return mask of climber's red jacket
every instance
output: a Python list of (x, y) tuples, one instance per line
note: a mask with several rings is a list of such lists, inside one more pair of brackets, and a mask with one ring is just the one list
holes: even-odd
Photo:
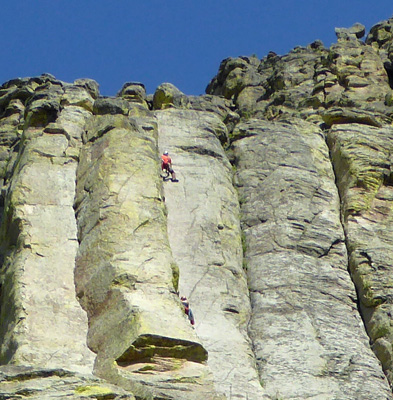
[(163, 155), (161, 156), (162, 160), (162, 169), (167, 169), (170, 165), (172, 161), (171, 160), (170, 156), (168, 155)]

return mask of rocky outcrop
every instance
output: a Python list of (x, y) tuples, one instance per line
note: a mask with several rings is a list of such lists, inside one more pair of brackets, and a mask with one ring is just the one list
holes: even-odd
[[(324, 399), (348, 400), (393, 399), (392, 266), (392, 217), (393, 23), (391, 18), (373, 27), (364, 42), (365, 27), (359, 23), (350, 28), (336, 28), (337, 42), (327, 49), (320, 40), (280, 56), (272, 52), (261, 60), (254, 56), (225, 59), (203, 96), (187, 96), (170, 83), (162, 83), (152, 95), (146, 95), (143, 83), (126, 82), (115, 97), (100, 97), (97, 83), (85, 78), (66, 84), (48, 74), (6, 82), (0, 89), (1, 268), (0, 277), (0, 398), (191, 399)], [(178, 181), (172, 181), (160, 170), (160, 154), (169, 150)], [(191, 326), (179, 297), (188, 297), (196, 323)]]

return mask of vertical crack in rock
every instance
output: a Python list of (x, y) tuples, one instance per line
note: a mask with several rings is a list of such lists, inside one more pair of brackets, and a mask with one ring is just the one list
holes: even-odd
[(245, 246), (245, 265), (247, 269), (252, 309), (249, 331), (252, 339), (261, 381), (268, 395), (273, 396), (278, 394), (284, 398), (307, 398), (315, 395), (339, 398), (369, 399), (374, 397), (391, 398), (390, 391), (377, 361), (368, 344), (368, 339), (363, 329), (361, 319), (353, 302), (356, 295), (347, 270), (347, 254), (340, 219), (340, 204), (324, 135), (316, 125), (292, 118), (291, 123), (253, 120), (239, 124), (232, 134), (240, 139), (234, 141), (231, 148), (236, 168), (236, 181), (241, 201), (241, 217)]
[(179, 182), (164, 182), (165, 201), (168, 212), (168, 232), (171, 249), (180, 272), (179, 293), (188, 297), (195, 319), (195, 331), (209, 354), (208, 364), (213, 374), (216, 390), (227, 398), (252, 399), (267, 399), (258, 377), (250, 341), (247, 334), (247, 325), (250, 318), (250, 307), (246, 277), (242, 267), (242, 249), (237, 196), (232, 184), (232, 169), (218, 138), (226, 128), (214, 113), (198, 111), (170, 109), (155, 112), (158, 121), (159, 141), (160, 151), (168, 150)]
[(1, 140), (3, 145), (9, 145), (8, 156), (3, 161), (4, 169), (2, 194), (4, 210), (4, 217), (1, 229), (2, 264), (1, 271), (1, 313), (0, 335), (1, 339), (0, 358), (2, 364), (8, 363), (18, 366), (31, 366), (35, 368), (63, 368), (75, 372), (91, 373), (93, 356), (86, 346), (86, 334), (87, 322), (85, 314), (75, 298), (74, 277), (73, 273), (77, 246), (73, 200), (75, 192), (75, 175), (81, 135), (86, 120), (90, 117), (93, 99), (83, 87), (65, 84), (47, 75), (38, 78), (10, 81), (2, 93), (9, 101), (1, 104), (5, 111), (3, 115)]
[(75, 202), (80, 245), (78, 251), (75, 274), (77, 295), (89, 318), (88, 345), (96, 353), (95, 374), (131, 391), (139, 398), (151, 398), (214, 399), (215, 395), (210, 375), (206, 365), (207, 353), (185, 316), (176, 291), (178, 284), (178, 272), (169, 247), (166, 224), (166, 213), (161, 194), (162, 186), (159, 170), (159, 156), (157, 150), (157, 132), (154, 116), (144, 105), (143, 99), (133, 103), (130, 98), (132, 91), (127, 86), (127, 97), (112, 99), (98, 99), (94, 105), (95, 116), (91, 121), (84, 137), (85, 143), (81, 153), (77, 176), (77, 188)]
[(344, 125), (334, 125), (327, 133), (332, 160), (337, 178), (337, 185), (340, 193), (342, 206), (342, 220), (345, 231), (349, 257), (349, 269), (359, 295), (359, 307), (374, 351), (380, 360), (388, 379), (392, 384), (393, 370), (393, 355), (391, 350), (393, 337), (391, 328), (393, 295), (391, 278), (392, 270), (392, 248), (391, 229), (393, 193), (390, 183), (391, 169), (391, 156), (393, 152), (393, 131), (392, 127), (375, 128), (357, 124), (346, 124)]
[[(13, 398), (20, 396), (49, 397), (195, 400), (304, 398), (374, 399), (392, 400), (393, 364), (392, 221), (393, 17), (374, 26), (364, 42), (364, 25), (336, 29), (337, 43), (327, 48), (318, 40), (304, 47), (298, 46), (282, 57), (270, 51), (261, 61), (255, 56), (224, 59), (203, 96), (187, 96), (168, 82), (159, 86), (153, 96), (146, 96), (144, 84), (127, 82), (115, 98), (99, 97), (97, 82), (83, 79), (67, 85), (50, 75), (11, 80), (0, 87), (0, 178), (1, 182), (0, 355), (0, 365), (0, 397)], [(171, 152), (180, 182), (162, 181), (159, 176), (159, 153), (166, 148)], [(179, 301), (179, 293), (188, 296), (197, 322), (192, 328)], [(87, 320), (81, 304), (88, 316), (88, 345), (96, 354), (94, 372), (106, 381), (90, 375), (94, 356), (86, 345)]]

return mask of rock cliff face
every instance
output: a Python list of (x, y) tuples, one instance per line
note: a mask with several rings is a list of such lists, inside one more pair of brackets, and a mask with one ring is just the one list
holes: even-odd
[[(0, 285), (0, 399), (40, 399), (61, 398), (195, 400), (200, 399), (393, 400), (393, 18), (374, 26), (364, 41), (365, 30), (362, 24), (336, 29), (337, 43), (326, 49), (319, 40), (281, 57), (271, 52), (260, 61), (255, 56), (224, 59), (203, 96), (187, 96), (167, 82), (159, 86), (153, 96), (146, 94), (142, 83), (126, 83), (115, 98), (101, 97), (96, 82), (85, 78), (66, 84), (48, 74), (6, 82), (0, 89), (1, 258)], [(160, 171), (160, 154), (168, 149), (179, 182), (173, 182)], [(196, 322), (191, 326), (178, 295), (188, 296)]]

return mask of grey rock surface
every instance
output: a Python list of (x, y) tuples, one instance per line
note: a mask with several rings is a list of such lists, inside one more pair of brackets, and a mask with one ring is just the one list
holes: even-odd
[[(115, 97), (100, 97), (98, 82), (79, 78), (70, 85), (49, 74), (31, 78), (16, 78), (0, 86), (0, 398), (21, 399), (71, 398), (161, 400), (305, 399), (326, 400), (392, 400), (393, 374), (392, 212), (393, 192), (393, 22), (391, 18), (374, 26), (363, 42), (364, 25), (336, 29), (338, 41), (328, 48), (319, 40), (281, 56), (271, 51), (264, 57), (246, 56), (225, 58), (202, 96), (187, 96), (169, 82), (158, 86), (154, 94), (146, 94), (143, 83), (127, 81)], [(171, 182), (160, 169), (160, 154), (168, 149), (179, 181)], [(196, 323), (191, 325), (179, 298), (187, 295)]]
[(252, 316), (249, 329), (258, 363), (258, 367), (263, 385), (269, 395), (300, 400), (314, 396), (319, 399), (351, 399), (390, 398), (391, 394), (378, 362), (371, 350), (356, 305), (356, 294), (347, 269), (347, 255), (344, 243), (344, 234), (340, 221), (340, 203), (327, 148), (322, 131), (315, 125), (299, 121), (277, 123), (252, 120), (239, 128), (247, 136), (235, 141), (233, 147), (237, 170), (237, 183), (241, 205), (243, 231), (245, 235), (246, 261), (252, 309)]
[(179, 292), (189, 299), (195, 318), (195, 330), (209, 354), (208, 364), (212, 370), (217, 391), (224, 393), (227, 399), (266, 399), (255, 368), (255, 361), (247, 331), (247, 327), (251, 312), (246, 277), (242, 267), (242, 248), (237, 195), (232, 185), (232, 169), (217, 136), (223, 128), (217, 116), (204, 112), (181, 110), (167, 110), (154, 113), (158, 121), (159, 147), (161, 151), (168, 150), (173, 156), (173, 167), (180, 182), (165, 182), (164, 188), (165, 202), (168, 212), (168, 231), (171, 248), (180, 273)]
[(382, 128), (366, 127), (356, 124), (332, 126), (328, 134), (328, 138), (342, 203), (342, 212), (348, 247), (350, 269), (359, 294), (360, 307), (373, 348), (379, 358), (390, 381), (393, 377), (393, 358), (391, 347), (393, 335), (391, 319), (393, 298), (392, 294), (392, 239), (391, 216), (393, 193), (391, 183), (393, 139), (393, 130), (390, 125)]
[(78, 224), (79, 249), (77, 257), (75, 275), (77, 295), (89, 318), (88, 345), (97, 355), (94, 372), (99, 376), (132, 391), (139, 397), (156, 397), (171, 396), (175, 398), (196, 399), (202, 397), (212, 399), (215, 395), (208, 368), (205, 364), (208, 354), (185, 317), (175, 290), (178, 284), (178, 268), (173, 259), (167, 236), (165, 211), (160, 190), (159, 162), (157, 155), (157, 131), (140, 128), (135, 120), (125, 117), (123, 108), (117, 115), (104, 115), (90, 124), (85, 145), (80, 154), (75, 205)]
[(135, 400), (135, 397), (130, 393), (105, 381), (91, 375), (84, 375), (62, 369), (40, 369), (36, 367), (10, 366), (0, 366), (0, 397), (3, 399), (27, 399), (35, 400), (64, 399), (68, 398), (75, 399), (102, 399), (125, 400)]
[[(40, 99), (36, 102), (32, 100), (30, 104), (15, 161), (7, 187), (4, 207), (6, 216), (1, 229), (4, 262), (2, 269), (1, 345), (0, 358), (3, 363), (49, 368), (63, 368), (86, 373), (92, 371), (94, 355), (86, 346), (87, 318), (75, 297), (74, 278), (75, 255), (78, 247), (73, 206), (75, 191), (76, 161), (67, 154), (74, 144), (64, 131), (46, 132), (41, 128), (36, 128), (36, 121), (29, 125), (31, 109), (35, 116), (42, 115), (42, 120), (47, 122), (46, 113), (51, 115), (51, 111)], [(56, 84), (56, 96), (48, 89), (53, 102), (59, 105), (63, 93)], [(67, 121), (67, 105), (64, 109), (63, 121)], [(73, 117), (69, 124), (77, 124)]]
[(337, 28), (335, 29), (336, 35), (339, 40), (349, 40), (353, 38), (358, 38), (358, 39), (362, 38), (365, 34), (365, 26), (359, 23), (355, 23), (351, 28)]

